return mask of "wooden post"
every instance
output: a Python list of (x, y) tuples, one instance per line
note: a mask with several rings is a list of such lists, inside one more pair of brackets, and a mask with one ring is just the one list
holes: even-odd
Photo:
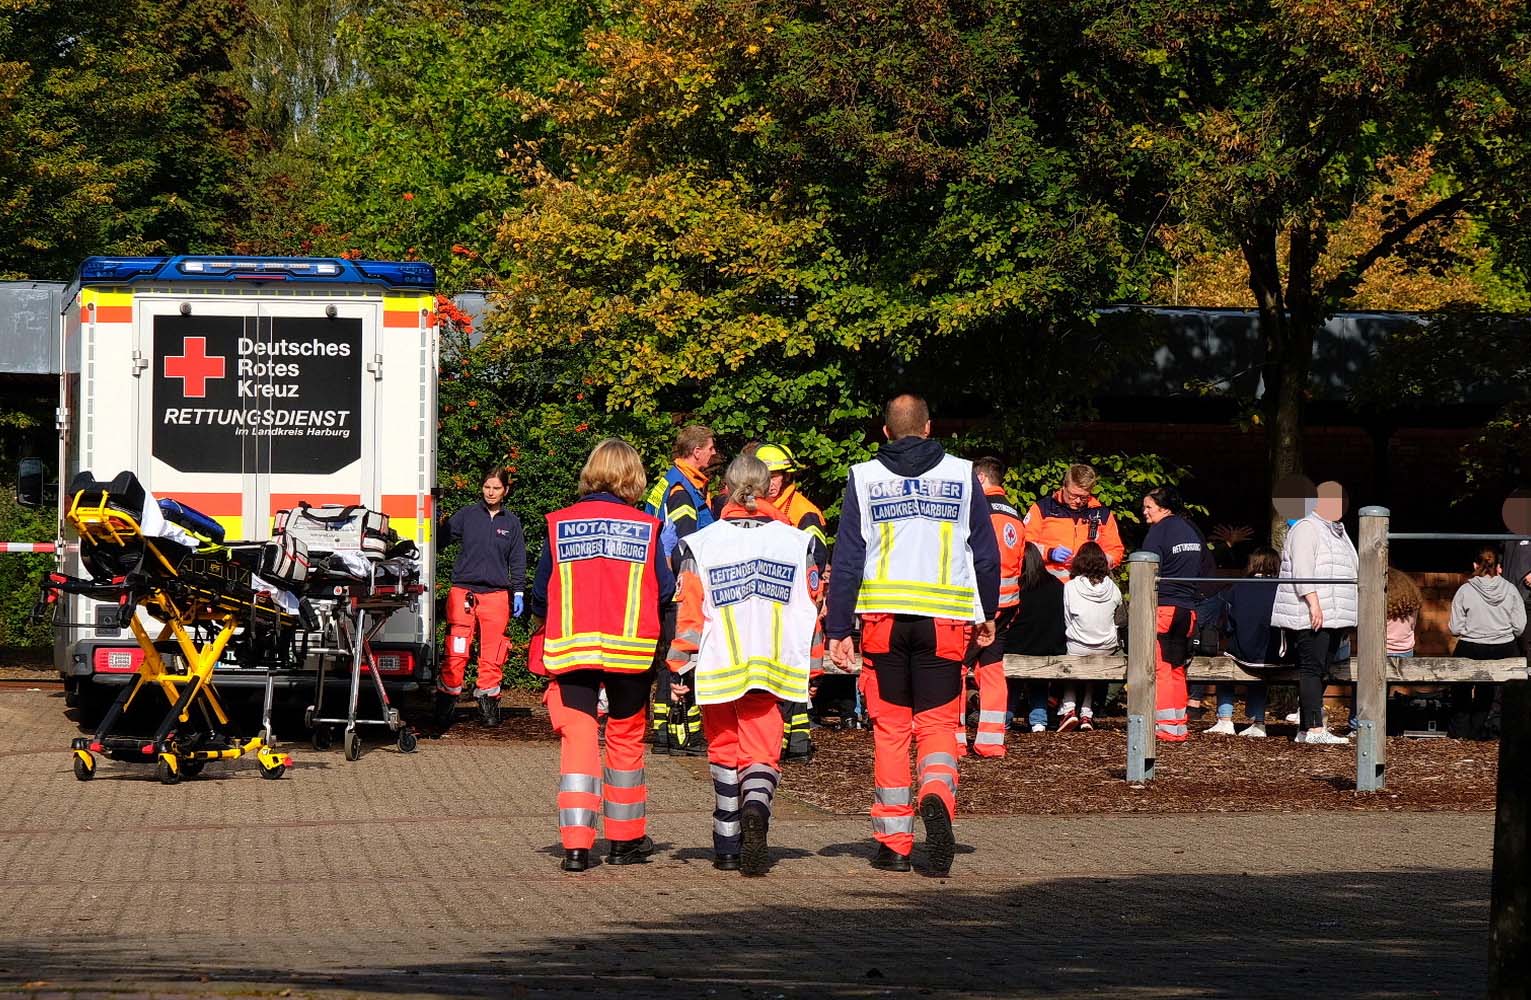
[(1492, 1000), (1528, 1000), (1531, 996), (1531, 893), (1531, 680), (1506, 683), (1502, 698), (1502, 719), (1491, 890), (1489, 995)]
[(1356, 790), (1375, 793), (1385, 787), (1387, 719), (1386, 584), (1389, 563), (1388, 550), (1389, 510), (1383, 507), (1367, 506), (1360, 510), (1359, 544), (1359, 596), (1357, 640), (1353, 654), (1356, 658), (1357, 766)]
[(1129, 556), (1129, 627), (1127, 669), (1128, 753), (1126, 776), (1129, 782), (1147, 782), (1154, 777), (1155, 744), (1157, 612), (1157, 584), (1160, 559), (1156, 553), (1140, 551)]

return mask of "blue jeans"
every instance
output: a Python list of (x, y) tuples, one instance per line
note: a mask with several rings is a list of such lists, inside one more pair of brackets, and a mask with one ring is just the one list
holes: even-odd
[[(1252, 682), (1246, 685), (1248, 716), (1253, 723), (1264, 723), (1267, 704), (1267, 684), (1263, 682)], [(1216, 687), (1217, 705), (1217, 719), (1232, 719), (1234, 712), (1234, 683), (1218, 683)]]
[(1046, 681), (1033, 681), (1026, 684), (1028, 703), (1028, 722), (1029, 726), (1046, 725), (1048, 717), (1047, 701), (1048, 695), (1048, 686)]

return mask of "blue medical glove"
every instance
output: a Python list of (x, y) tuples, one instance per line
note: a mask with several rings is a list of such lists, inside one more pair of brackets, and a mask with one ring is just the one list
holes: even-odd
[(513, 615), (516, 617), (522, 617), (524, 609), (524, 597), (523, 593), (518, 592), (513, 594)]
[(1074, 553), (1072, 549), (1067, 547), (1059, 546), (1053, 548), (1048, 555), (1048, 559), (1053, 562), (1066, 565), (1070, 562)]
[(663, 526), (660, 537), (662, 552), (665, 558), (669, 559), (679, 543), (679, 538), (677, 530), (673, 522), (666, 521)]

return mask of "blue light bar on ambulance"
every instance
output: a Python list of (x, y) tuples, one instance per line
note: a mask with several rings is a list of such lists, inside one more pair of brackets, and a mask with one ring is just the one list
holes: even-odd
[(420, 262), (353, 261), (339, 258), (244, 257), (239, 256), (177, 256), (171, 257), (91, 257), (82, 263), (76, 279), (81, 285), (126, 284), (141, 282), (270, 282), (277, 281), (310, 284), (362, 284), (398, 288), (435, 289), (435, 272), (431, 265)]

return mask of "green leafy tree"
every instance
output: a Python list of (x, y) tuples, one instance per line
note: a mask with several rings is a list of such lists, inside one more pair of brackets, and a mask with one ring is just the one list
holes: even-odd
[(546, 88), (574, 71), (582, 30), (594, 13), (586, 4), (550, 4), (521, 0), (349, 0), (317, 5), (267, 0), (263, 6), (280, 12), (282, 29), (263, 29), (259, 36), (271, 42), (270, 66), (251, 97), (276, 103), (271, 115), (295, 127), (268, 131), (265, 146), (253, 150), (245, 196), (251, 211), (239, 234), (242, 247), (255, 252), (359, 254), (374, 258), (428, 259), (437, 265), (443, 287), (454, 290), (493, 278), (491, 242), (501, 215), (515, 203), (519, 186), (506, 161), (517, 144), (544, 134), (506, 94), (514, 88)]
[[(1404, 252), (1427, 254), (1444, 241), (1421, 237), (1450, 228), (1464, 211), (1503, 221), (1523, 212), (1526, 182), (1531, 13), (1520, 0), (1467, 0), (1354, 4), (1336, 0), (1200, 0), (1188, 3), (1077, 1), (1047, 6), (1070, 68), (1042, 68), (1072, 91), (1077, 129), (1093, 137), (1098, 162), (1115, 163), (1125, 191), (1136, 194), (1135, 216), (1149, 224), (1190, 226), (1241, 252), (1265, 340), (1264, 387), (1271, 478), (1302, 472), (1301, 432), (1316, 330), (1357, 291), (1370, 269)], [(1388, 182), (1388, 164), (1415, 162), (1428, 151), (1443, 186), (1435, 197), (1393, 203), (1375, 234), (1320, 269), (1332, 237), (1358, 204)]]
[(547, 97), (522, 94), (525, 106), (553, 121), (556, 138), (522, 150), (526, 196), (498, 233), (498, 256), (507, 266), (490, 332), (516, 356), (557, 358), (557, 394), (583, 387), (612, 412), (685, 413), (741, 437), (780, 436), (820, 466), (824, 488), (842, 481), (846, 465), (867, 453), (882, 398), (903, 385), (924, 390), (940, 412), (989, 418), (1005, 440), (1051, 450), (1053, 428), (1134, 346), (1103, 342), (1088, 319), (1093, 305), (1139, 294), (1140, 259), (1070, 138), (1036, 120), (1037, 103), (1049, 98), (1030, 73), (1038, 42), (1005, 12), (980, 4), (919, 5), (868, 0), (836, 5), (634, 0), (586, 39), (593, 70)]
[(225, 247), (233, 200), (237, 145), (242, 134), (241, 106), (226, 87), (227, 53), (241, 25), (242, 5), (202, 0), (123, 0), (110, 10), (69, 0), (3, 0), (0, 4), (0, 277), (64, 278), (89, 254), (182, 252)]

